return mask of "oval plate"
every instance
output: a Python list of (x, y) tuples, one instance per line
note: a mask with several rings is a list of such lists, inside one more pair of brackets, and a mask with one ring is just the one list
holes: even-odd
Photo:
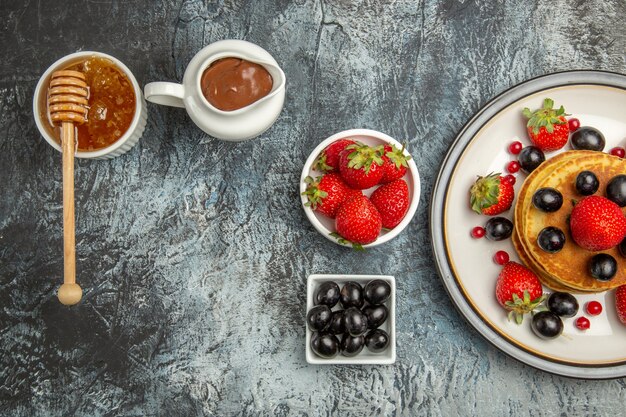
[[(538, 338), (531, 332), (529, 315), (520, 326), (508, 321), (506, 311), (499, 306), (494, 295), (496, 279), (501, 268), (491, 260), (496, 250), (506, 250), (514, 261), (520, 261), (509, 239), (502, 242), (491, 242), (485, 239), (471, 239), (470, 232), (473, 227), (484, 224), (488, 218), (473, 213), (469, 206), (469, 189), (478, 175), (485, 175), (491, 172), (505, 172), (506, 163), (516, 158), (506, 149), (512, 141), (519, 140), (526, 146), (530, 144), (525, 129), (524, 107), (539, 108), (546, 97), (552, 98), (557, 106), (563, 105), (568, 113), (580, 120), (581, 124), (598, 128), (606, 137), (605, 152), (616, 146), (626, 146), (626, 75), (596, 71), (569, 71), (542, 76), (517, 85), (493, 99), (471, 118), (458, 135), (445, 158), (434, 188), (431, 204), (430, 228), (433, 249), (438, 269), (447, 291), (458, 309), (478, 332), (499, 349), (526, 364), (559, 375), (589, 379), (606, 379), (626, 376), (626, 327), (619, 322), (615, 309), (614, 291), (589, 295), (576, 295), (581, 307), (575, 318), (564, 319), (564, 335), (549, 342)], [(603, 311), (599, 316), (591, 317), (584, 312), (584, 305), (591, 300), (599, 300), (603, 306)], [(583, 332), (575, 327), (574, 320), (583, 314), (591, 320), (591, 328)], [(526, 176), (520, 171), (515, 187), (517, 192)], [(512, 219), (512, 209), (502, 215)], [(549, 158), (562, 151), (546, 154)]]

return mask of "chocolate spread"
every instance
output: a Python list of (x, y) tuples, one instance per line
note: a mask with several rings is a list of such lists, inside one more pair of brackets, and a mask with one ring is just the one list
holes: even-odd
[(233, 111), (247, 106), (266, 96), (272, 89), (273, 81), (269, 72), (261, 65), (238, 58), (229, 57), (214, 61), (203, 73), (201, 79), (201, 89), (204, 96), (214, 107), (224, 111)]

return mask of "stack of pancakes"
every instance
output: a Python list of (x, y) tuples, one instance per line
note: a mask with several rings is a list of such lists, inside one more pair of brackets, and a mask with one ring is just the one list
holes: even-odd
[[(604, 196), (607, 183), (616, 175), (626, 173), (626, 160), (600, 152), (580, 150), (564, 152), (544, 162), (527, 177), (517, 197), (514, 216), (515, 231), (512, 236), (514, 246), (522, 261), (537, 274), (543, 284), (554, 290), (576, 293), (589, 293), (605, 291), (626, 284), (626, 259), (621, 256), (617, 248), (613, 248), (600, 252), (609, 254), (617, 260), (618, 266), (617, 274), (609, 281), (601, 281), (592, 277), (590, 271), (591, 258), (599, 252), (590, 252), (577, 245), (570, 236), (569, 219), (574, 203), (585, 197), (578, 193), (575, 186), (577, 175), (582, 171), (592, 171), (597, 177), (601, 185), (595, 195)], [(558, 211), (551, 213), (541, 211), (532, 204), (533, 195), (538, 189), (547, 187), (554, 188), (560, 191), (563, 196), (563, 205)], [(545, 252), (537, 243), (538, 234), (547, 226), (554, 226), (563, 231), (566, 237), (566, 242), (562, 250), (556, 253)]]

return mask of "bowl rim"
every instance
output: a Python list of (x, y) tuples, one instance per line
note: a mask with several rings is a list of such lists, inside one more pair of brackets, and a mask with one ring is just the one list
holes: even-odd
[(383, 280), (389, 283), (391, 287), (391, 296), (387, 302), (389, 311), (388, 324), (389, 331), (388, 332), (391, 342), (388, 348), (390, 350), (388, 355), (374, 355), (347, 357), (340, 354), (334, 358), (328, 359), (317, 357), (313, 352), (310, 346), (310, 340), (313, 332), (309, 330), (305, 320), (305, 354), (307, 363), (313, 365), (391, 365), (395, 363), (397, 358), (396, 317), (396, 309), (397, 287), (394, 275), (358, 275), (348, 274), (344, 275), (340, 274), (310, 274), (307, 278), (307, 287), (306, 314), (313, 306), (314, 286), (323, 282), (330, 281), (355, 281), (364, 286), (368, 282), (372, 280), (379, 279)]
[(33, 99), (33, 116), (38, 129), (42, 137), (54, 148), (58, 151), (62, 152), (61, 146), (54, 140), (43, 125), (39, 117), (40, 109), (39, 96), (46, 87), (46, 83), (53, 71), (57, 70), (66, 63), (77, 58), (94, 56), (108, 59), (114, 62), (115, 65), (124, 72), (131, 82), (135, 93), (136, 98), (135, 113), (129, 127), (123, 135), (116, 141), (107, 147), (93, 151), (80, 151), (76, 150), (75, 157), (80, 158), (99, 158), (105, 156), (114, 152), (130, 139), (138, 127), (143, 111), (143, 98), (142, 91), (135, 77), (128, 67), (118, 59), (112, 56), (102, 52), (92, 51), (80, 51), (63, 56), (49, 66), (39, 79), (34, 92)]
[[(307, 218), (317, 231), (331, 241), (339, 245), (351, 248), (350, 244), (341, 243), (330, 235), (333, 231), (329, 230), (318, 220), (314, 211), (310, 207), (304, 206), (308, 199), (302, 194), (306, 189), (305, 178), (310, 175), (312, 165), (320, 152), (332, 142), (352, 136), (368, 136), (394, 145), (401, 149), (403, 145), (388, 135), (381, 132), (369, 129), (349, 129), (334, 134), (324, 140), (311, 152), (304, 165), (301, 174), (299, 188), (301, 201), (301, 205), (306, 214)], [(380, 235), (374, 242), (364, 245), (363, 248), (369, 248), (374, 247), (389, 241), (394, 238), (404, 230), (411, 221), (415, 214), (419, 205), (421, 186), (420, 176), (413, 157), (408, 162), (408, 168), (407, 172), (413, 180), (412, 195), (408, 211), (400, 223), (390, 231)], [(406, 155), (412, 155), (405, 149), (404, 151)]]

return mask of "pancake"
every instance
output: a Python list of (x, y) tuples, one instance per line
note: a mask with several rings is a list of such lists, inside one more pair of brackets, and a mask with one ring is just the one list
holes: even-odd
[(524, 214), (528, 206), (532, 204), (532, 196), (538, 188), (538, 184), (546, 178), (557, 167), (569, 160), (591, 152), (589, 151), (571, 151), (562, 153), (544, 162), (527, 177), (522, 187), (518, 193), (514, 214), (514, 219), (515, 227), (513, 239), (514, 246), (520, 257), (527, 267), (531, 268), (539, 277), (543, 284), (554, 290), (561, 291), (579, 291), (561, 283), (553, 277), (550, 277), (540, 264), (535, 261), (528, 253), (528, 245), (525, 238), (522, 239), (524, 228)]
[[(603, 282), (595, 279), (589, 274), (589, 262), (594, 254), (576, 245), (569, 233), (569, 216), (573, 207), (572, 200), (579, 200), (584, 197), (579, 195), (575, 187), (576, 177), (580, 171), (589, 170), (595, 174), (600, 182), (600, 187), (596, 195), (602, 195), (608, 181), (616, 175), (626, 173), (626, 162), (619, 158), (599, 152), (587, 151), (568, 151), (560, 154), (542, 164), (528, 176), (519, 192), (514, 214), (515, 228), (513, 243), (521, 259), (527, 266), (535, 271), (545, 285), (555, 290), (573, 292), (594, 292), (605, 291), (626, 283), (626, 262), (615, 247), (603, 252), (612, 255), (618, 262), (618, 272), (612, 280)], [(556, 213), (545, 213), (535, 208), (532, 203), (532, 198), (536, 190), (545, 187), (557, 188), (563, 195), (563, 206)], [(558, 227), (566, 234), (566, 243), (562, 250), (553, 254), (543, 251), (536, 242), (540, 231), (549, 226)]]
[(512, 234), (512, 243), (522, 262), (536, 273), (542, 283), (549, 288), (554, 291), (574, 293), (585, 293), (590, 291), (583, 291), (573, 288), (568, 287), (560, 283), (551, 277), (536, 264), (523, 249), (517, 233)]
[[(626, 284), (626, 262), (615, 247), (601, 252), (609, 254), (618, 261), (618, 273), (609, 281), (601, 281), (592, 277), (589, 271), (589, 267), (592, 256), (598, 252), (590, 252), (578, 246), (571, 237), (569, 231), (569, 216), (573, 208), (573, 201), (585, 198), (576, 191), (575, 183), (578, 173), (585, 170), (592, 171), (598, 178), (600, 185), (597, 195), (603, 195), (607, 184), (614, 176), (626, 173), (626, 160), (599, 152), (594, 152), (574, 155), (567, 152), (560, 155), (570, 154), (558, 160), (549, 170), (543, 169), (532, 182), (523, 196), (522, 217), (521, 228), (518, 229), (520, 239), (533, 263), (540, 265), (542, 270), (548, 276), (564, 286), (580, 290), (597, 292), (604, 291)], [(559, 190), (563, 196), (563, 206), (555, 213), (545, 213), (532, 206), (532, 196), (538, 188), (550, 187)], [(562, 250), (557, 253), (551, 254), (541, 249), (536, 241), (541, 230), (549, 226), (559, 227), (566, 235), (566, 243)]]
[(579, 292), (579, 291), (562, 284), (555, 279), (549, 276), (545, 270), (528, 254), (528, 246), (523, 238), (524, 222), (524, 212), (529, 202), (532, 206), (532, 196), (538, 188), (537, 184), (544, 180), (557, 167), (568, 160), (578, 157), (587, 153), (594, 153), (590, 151), (572, 151), (562, 153), (544, 162), (527, 177), (518, 193), (514, 210), (514, 222), (515, 226), (512, 241), (517, 253), (524, 264), (536, 273), (544, 285), (556, 291)]

